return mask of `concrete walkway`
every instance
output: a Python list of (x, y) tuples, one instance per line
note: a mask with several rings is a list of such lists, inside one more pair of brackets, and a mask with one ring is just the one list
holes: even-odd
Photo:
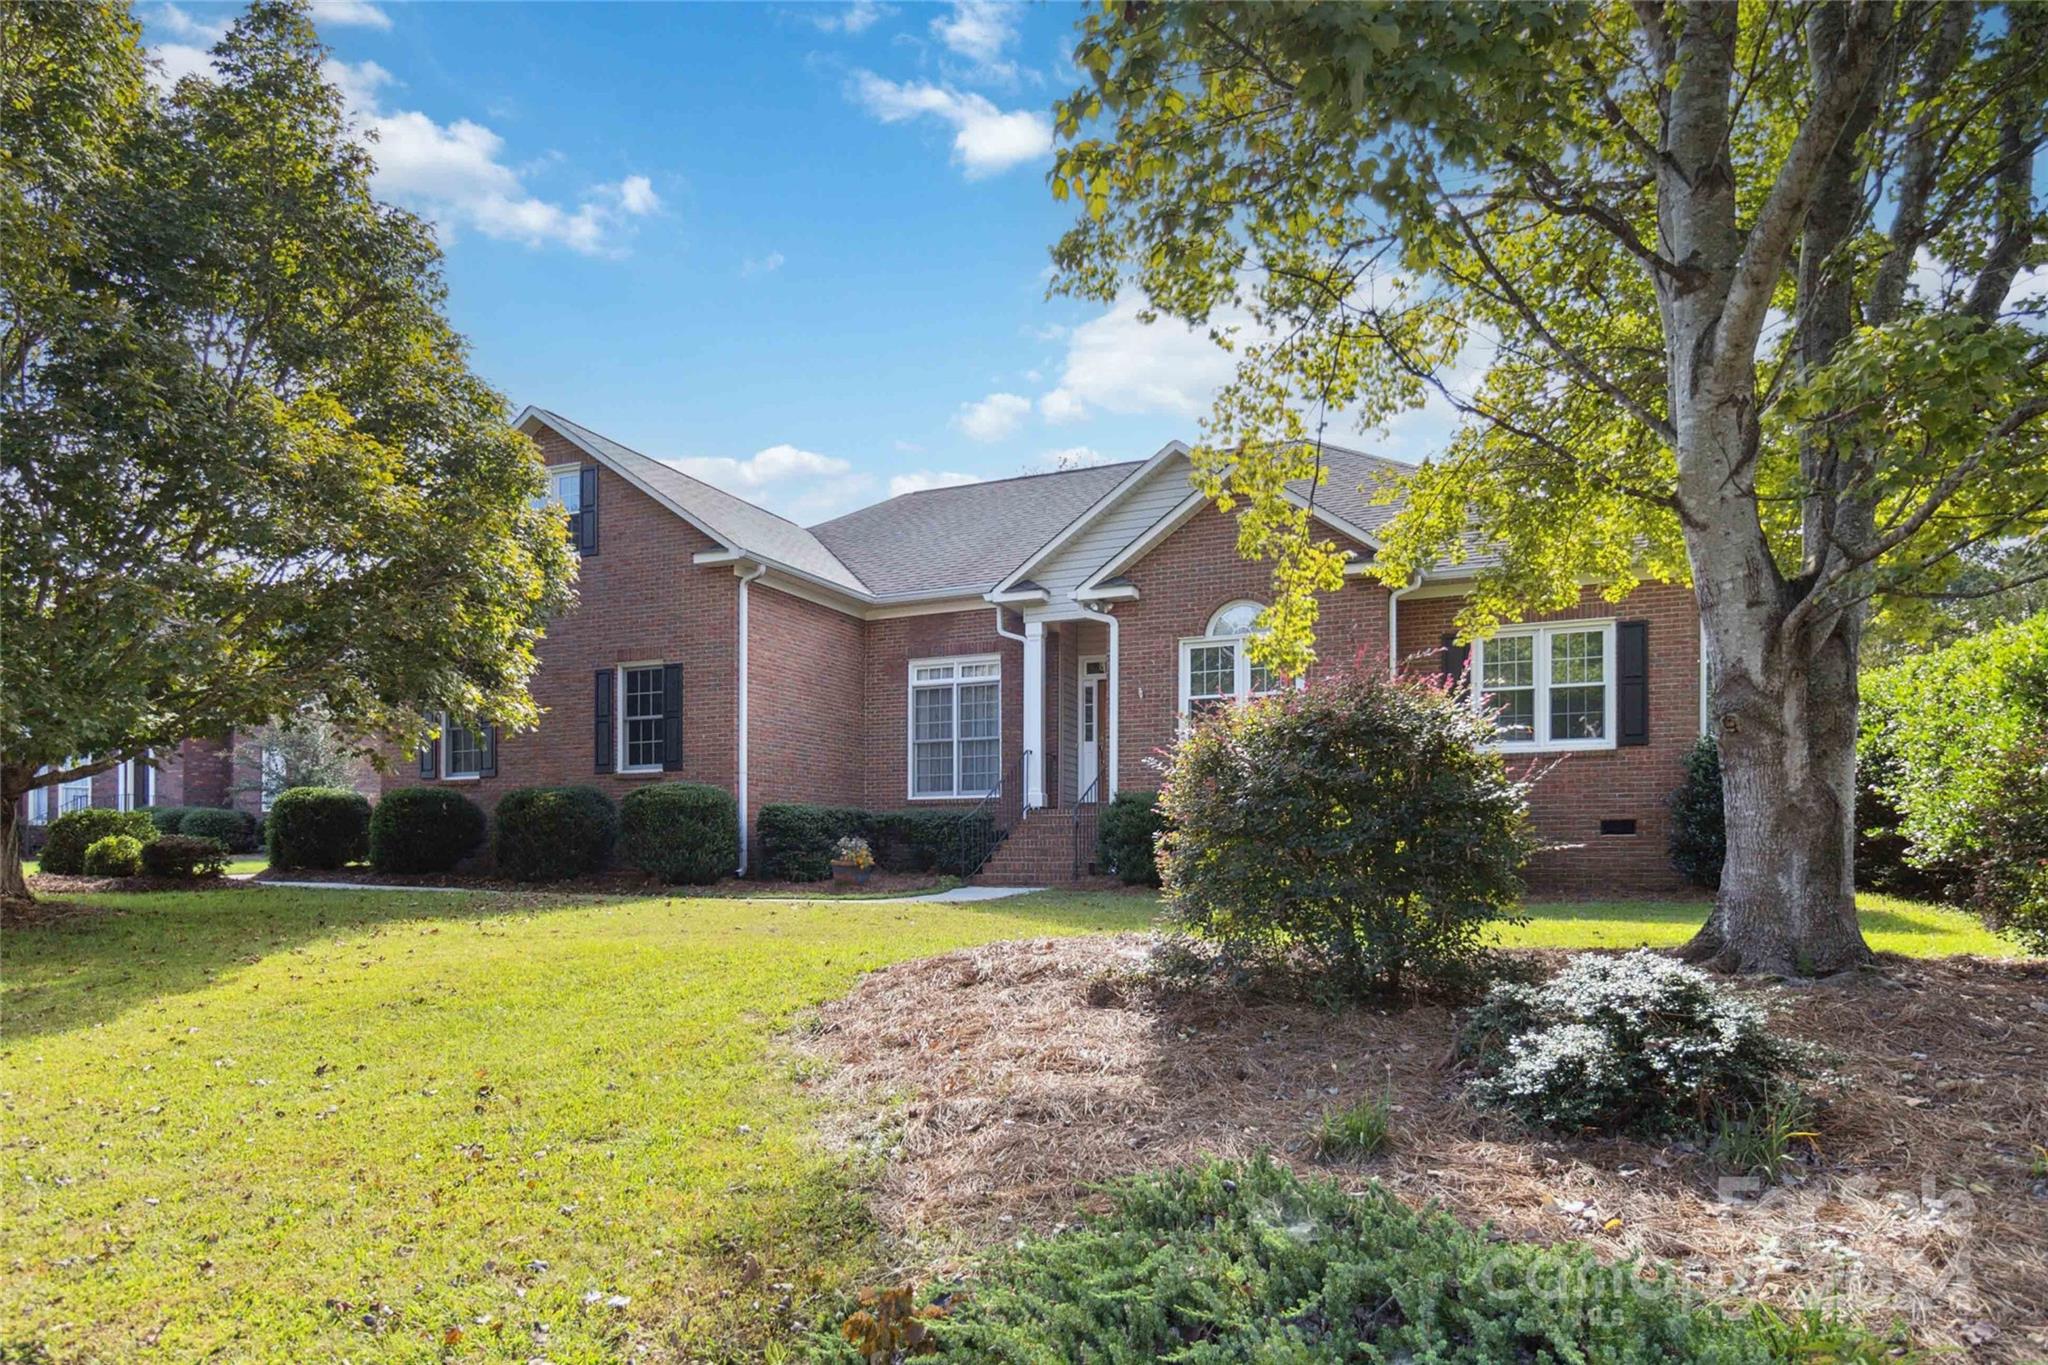
[[(806, 904), (841, 902), (858, 905), (917, 903), (966, 903), (996, 900), (1034, 892), (1046, 888), (966, 885), (940, 891), (890, 897), (822, 896), (719, 896), (702, 898), (773, 904)], [(497, 892), (503, 889), (453, 886), (371, 884), (343, 881), (272, 880), (265, 880), (264, 885), (303, 889), (378, 892)], [(229, 880), (254, 881), (255, 874), (230, 874)], [(677, 898), (688, 898), (688, 890), (679, 888), (673, 895)]]

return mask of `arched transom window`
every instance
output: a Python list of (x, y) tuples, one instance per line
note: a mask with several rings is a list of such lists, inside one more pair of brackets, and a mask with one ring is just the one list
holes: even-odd
[(1257, 602), (1241, 600), (1224, 605), (1211, 616), (1203, 636), (1181, 640), (1179, 658), (1179, 699), (1181, 714), (1193, 716), (1224, 703), (1273, 692), (1280, 685), (1276, 675), (1250, 658), (1246, 643), (1255, 633), (1255, 622), (1263, 607)]

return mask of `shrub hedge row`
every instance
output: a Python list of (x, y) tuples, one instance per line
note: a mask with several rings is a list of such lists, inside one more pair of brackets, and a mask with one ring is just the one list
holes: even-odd
[(494, 859), (499, 874), (523, 881), (565, 880), (600, 871), (606, 866), (618, 837), (619, 819), (614, 803), (601, 791), (591, 786), (526, 787), (506, 793), (495, 808)]
[(636, 789), (624, 798), (619, 809), (619, 850), (625, 861), (669, 884), (707, 885), (733, 872), (739, 858), (738, 813), (734, 796), (720, 787), (697, 783), (671, 782)]
[(993, 816), (982, 810), (924, 810), (876, 812), (858, 808), (773, 802), (762, 807), (757, 818), (761, 875), (773, 880), (812, 881), (828, 878), (835, 845), (843, 837), (858, 837), (868, 841), (880, 869), (895, 872), (934, 872), (963, 876), (974, 869), (967, 864), (987, 846), (993, 834)]
[(275, 869), (333, 870), (367, 857), (370, 802), (351, 788), (291, 788), (278, 795), (268, 816), (269, 864)]
[(1096, 859), (1102, 870), (1117, 876), (1127, 885), (1161, 885), (1157, 856), (1157, 839), (1167, 826), (1155, 793), (1119, 793), (1101, 813), (1098, 824)]
[(83, 869), (87, 876), (115, 877), (129, 877), (139, 875), (142, 869), (142, 842), (133, 836), (124, 834), (110, 834), (94, 841), (84, 852)]
[(203, 878), (219, 876), (226, 870), (229, 851), (216, 840), (187, 835), (165, 834), (142, 846), (141, 855), (142, 871), (151, 876), (165, 878)]
[(87, 808), (62, 814), (50, 822), (39, 864), (42, 872), (77, 876), (85, 872), (85, 857), (87, 849), (103, 838), (116, 835), (129, 837), (144, 845), (157, 837), (157, 830), (146, 811), (121, 811), (99, 808)]
[(483, 842), (488, 820), (481, 807), (456, 791), (431, 787), (410, 787), (389, 792), (381, 798), (370, 815), (367, 830), (368, 854), (371, 866), (377, 871), (396, 873), (448, 873)]

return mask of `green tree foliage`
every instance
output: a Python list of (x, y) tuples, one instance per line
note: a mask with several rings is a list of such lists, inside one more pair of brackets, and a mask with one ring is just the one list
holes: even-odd
[(1476, 634), (1520, 613), (1575, 603), (1588, 576), (1617, 598), (1649, 576), (1696, 584), (1729, 792), (1729, 867), (1695, 951), (1725, 967), (1788, 971), (1797, 959), (1841, 968), (1866, 958), (1850, 895), (1857, 651), (1871, 601), (1984, 589), (1982, 546), (2038, 547), (2048, 535), (2048, 333), (2038, 327), (2045, 223), (2034, 157), (2048, 131), (2048, 9), (2021, 5), (1498, 4), (1456, 0), (1411, 6), (1109, 3), (1085, 20), (1074, 58), (1089, 82), (1061, 104), (1053, 192), (1084, 210), (1054, 251), (1061, 289), (1104, 301), (1135, 285), (1153, 310), (1221, 333), (1240, 358), (1194, 452), (1199, 481), (1238, 520), (1241, 551), (1276, 558), (1274, 599), (1253, 652), (1291, 674), (1312, 655), (1316, 592), (1339, 582), (1339, 554), (1282, 488), (1317, 473), (1315, 436), (1332, 413), (1371, 427), (1434, 398), (1460, 415), (1456, 439), (1407, 481), (1407, 508), (1385, 532), (1377, 570), (1394, 584), (1492, 545), (1460, 620)]
[(1878, 794), (1895, 811), (1909, 864), (1955, 874), (1988, 920), (2048, 947), (2048, 613), (1961, 642), (1873, 673), (1865, 682), (1864, 749), (1884, 756), (1872, 778)]
[(428, 224), (373, 197), (371, 153), (351, 136), (303, 4), (259, 0), (213, 49), (215, 76), (184, 78), (166, 95), (148, 85), (135, 22), (109, 3), (0, 6), (0, 526), (7, 648), (0, 652), (0, 811), (8, 812), (5, 894), (20, 889), (10, 814), (20, 793), (199, 735), (258, 725), (316, 698), (351, 735), (411, 739), (442, 709), (522, 725), (536, 715), (526, 686), (540, 629), (567, 601), (573, 563), (559, 518), (529, 504), (543, 485), (536, 450), (507, 425), (504, 400), (469, 371), (466, 345), (444, 319), (440, 255)]
[(1261, 973), (1303, 969), (1322, 987), (1353, 995), (1414, 989), (1470, 989), (1482, 974), (1487, 928), (1512, 917), (1521, 891), (1520, 868), (1533, 846), (1523, 784), (1510, 778), (1499, 753), (1488, 749), (1489, 722), (1442, 688), (1364, 668), (1210, 713), (1176, 745), (1158, 806), (1169, 824), (1161, 843), (1166, 919)]

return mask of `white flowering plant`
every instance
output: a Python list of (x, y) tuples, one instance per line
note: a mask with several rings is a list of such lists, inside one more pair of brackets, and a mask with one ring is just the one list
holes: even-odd
[(1691, 967), (1648, 950), (1618, 956), (1578, 955), (1546, 983), (1499, 983), (1469, 1016), (1460, 1034), (1460, 1052), (1476, 1070), (1470, 1092), (1481, 1106), (1508, 1113), (1533, 1126), (1561, 1130), (1667, 1136), (1702, 1134), (1718, 1114), (1760, 1103), (1808, 1067), (1807, 1049), (1772, 1034), (1767, 1014), (1758, 1004)]

